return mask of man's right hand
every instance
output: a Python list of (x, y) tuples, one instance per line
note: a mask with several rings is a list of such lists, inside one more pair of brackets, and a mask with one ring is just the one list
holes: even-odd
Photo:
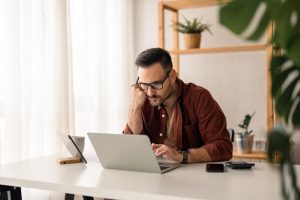
[(137, 109), (137, 108), (141, 108), (143, 105), (147, 97), (146, 93), (139, 88), (136, 84), (135, 84), (131, 86), (131, 104), (132, 108)]
[(139, 134), (142, 132), (143, 128), (143, 124), (141, 114), (142, 116), (142, 107), (147, 97), (145, 92), (140, 89), (135, 83), (131, 88), (131, 96), (132, 100), (131, 101), (131, 105), (128, 118), (128, 123), (127, 123), (132, 132), (132, 134)]

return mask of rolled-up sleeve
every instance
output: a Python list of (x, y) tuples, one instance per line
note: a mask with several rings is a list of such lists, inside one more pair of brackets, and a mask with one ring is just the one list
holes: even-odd
[(210, 156), (213, 161), (217, 161), (230, 160), (232, 157), (232, 145), (229, 134), (227, 128), (226, 119), (224, 113), (208, 91), (204, 90), (201, 95), (199, 95), (198, 103), (196, 106), (196, 110), (199, 114), (198, 126), (201, 135), (203, 139), (204, 145), (202, 148), (205, 149)]

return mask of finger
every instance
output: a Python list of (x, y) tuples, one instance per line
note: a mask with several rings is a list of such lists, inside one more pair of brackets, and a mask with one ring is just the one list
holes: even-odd
[(167, 146), (168, 145), (162, 145), (156, 149), (161, 150), (165, 150), (171, 153), (172, 152), (172, 148)]
[(155, 149), (154, 152), (155, 156), (157, 156), (159, 154), (160, 150), (159, 149)]
[(133, 84), (131, 87), (132, 90), (135, 91), (144, 91), (142, 90), (141, 90), (139, 86), (137, 84)]
[(155, 150), (157, 153), (163, 151), (169, 152), (170, 155), (171, 152), (167, 146), (165, 145), (159, 145), (161, 146), (155, 149)]
[(166, 147), (163, 147), (159, 148), (154, 151), (156, 157), (161, 157), (167, 160), (175, 161), (174, 156), (172, 153), (172, 151), (164, 145)]
[(167, 155), (165, 154), (170, 155), (171, 155), (172, 152), (168, 149), (163, 147), (156, 149), (157, 154), (158, 156), (163, 155)]
[(157, 150), (155, 154), (157, 156), (164, 156), (168, 154), (168, 151), (165, 149), (159, 149), (161, 150)]
[(141, 88), (136, 85), (134, 86), (136, 87), (132, 87), (132, 90), (138, 94), (145, 96), (146, 96), (146, 94)]
[(152, 143), (152, 146), (153, 150), (161, 147), (162, 146), (164, 145), (162, 144), (158, 144)]
[(172, 154), (173, 153), (167, 150), (164, 150), (162, 151), (159, 153), (158, 152), (158, 156), (159, 156), (167, 160), (173, 161), (177, 161), (175, 159), (175, 156)]
[(131, 88), (138, 88), (137, 84), (133, 84), (132, 83)]

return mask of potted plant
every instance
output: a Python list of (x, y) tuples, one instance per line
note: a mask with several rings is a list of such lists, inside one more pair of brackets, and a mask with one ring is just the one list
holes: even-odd
[(220, 10), (220, 22), (236, 34), (241, 35), (252, 25), (251, 23), (255, 17), (255, 13), (260, 9), (260, 5), (264, 5), (264, 10), (260, 14), (261, 18), (257, 21), (257, 25), (246, 39), (253, 41), (258, 40), (265, 33), (268, 26), (273, 23), (273, 31), (272, 43), (274, 51), (271, 58), (271, 66), (270, 66), (272, 86), (272, 95), (274, 99), (275, 107), (277, 113), (281, 118), (281, 124), (275, 126), (268, 135), (268, 159), (275, 164), (277, 155), (280, 156), (278, 169), (280, 173), (282, 195), (284, 199), (293, 199), (300, 200), (300, 188), (297, 183), (297, 176), (292, 163), (291, 152), (291, 138), (300, 128), (300, 93), (298, 88), (300, 80), (300, 21), (298, 16), (300, 16), (299, 1), (291, 0), (280, 1), (248, 0), (234, 0), (224, 4)]
[(177, 31), (184, 34), (184, 38), (185, 48), (187, 49), (198, 48), (200, 47), (201, 39), (201, 33), (205, 31), (207, 31), (210, 33), (211, 33), (210, 26), (211, 25), (202, 23), (200, 19), (194, 18), (193, 20), (189, 20), (185, 17), (183, 15), (184, 21), (185, 22), (173, 22), (173, 28)]
[(249, 127), (251, 120), (255, 113), (251, 114), (253, 115), (246, 114), (248, 115), (245, 115), (244, 120), (238, 125), (241, 129), (245, 129), (244, 130), (243, 132), (237, 132), (236, 138), (237, 150), (238, 153), (251, 153), (253, 144), (254, 136), (252, 133), (252, 130), (249, 130)]

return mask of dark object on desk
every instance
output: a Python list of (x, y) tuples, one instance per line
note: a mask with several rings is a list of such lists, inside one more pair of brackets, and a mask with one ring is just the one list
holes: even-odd
[(80, 160), (85, 163), (87, 163), (86, 159), (85, 158), (80, 150), (70, 135), (68, 135), (68, 137), (73, 144), (76, 148), (78, 152), (80, 155)]
[(206, 171), (209, 172), (224, 172), (224, 165), (219, 163), (209, 163), (207, 164), (206, 165)]
[(233, 169), (251, 169), (253, 165), (254, 167), (255, 165), (255, 163), (253, 163), (242, 161), (239, 162), (235, 161), (226, 161), (228, 162), (224, 162), (225, 166), (229, 167)]

